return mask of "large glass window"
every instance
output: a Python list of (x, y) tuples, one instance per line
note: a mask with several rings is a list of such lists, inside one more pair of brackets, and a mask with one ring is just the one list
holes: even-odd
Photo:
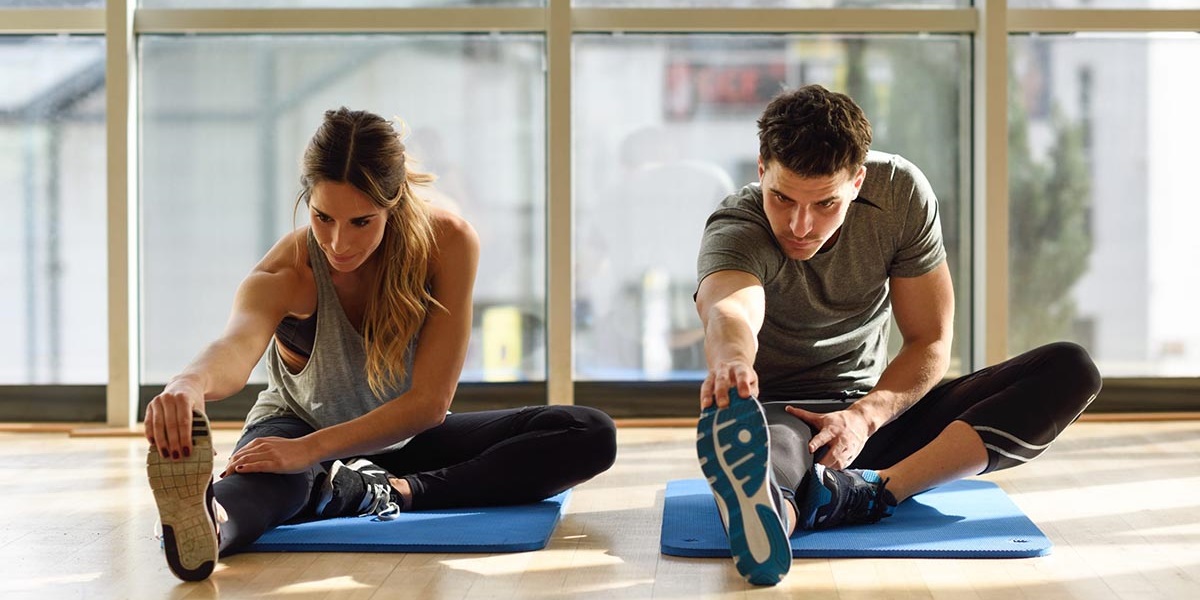
[(146, 383), (164, 382), (222, 330), (237, 285), (280, 235), (307, 222), (303, 213), (293, 219), (300, 155), (326, 110), (344, 105), (404, 121), (411, 132), (406, 142), (422, 168), (441, 177), (427, 197), (462, 214), (476, 227), (484, 250), (475, 289), (475, 324), (463, 380), (544, 379), (545, 163), (545, 103), (542, 37), (530, 35), (419, 35), (329, 36), (325, 35), (179, 36), (141, 36), (141, 164), (143, 378)]
[(0, 384), (58, 384), (101, 383), (107, 380), (107, 339), (105, 191), (106, 187), (104, 40), (98, 37), (64, 36), (0, 36), (0, 207), (7, 220), (6, 235), (0, 236), (0, 326), (5, 333), (0, 349)]
[(1200, 292), (1200, 271), (1194, 263), (1200, 252), (1200, 237), (1193, 232), (1200, 215), (1193, 172), (1195, 140), (1200, 136), (1200, 79), (1189, 75), (1200, 62), (1200, 35), (1139, 35), (1011, 36), (1012, 65), (1009, 149), (1011, 221), (1010, 238), (1010, 354), (1058, 339), (1075, 340), (1089, 349), (1106, 376), (1200, 376), (1200, 318), (1193, 307)]
[(906, 156), (926, 172), (938, 196), (958, 305), (953, 370), (960, 373), (968, 363), (970, 296), (967, 158), (969, 51), (967, 36), (755, 35), (585, 35), (575, 37), (573, 112), (576, 370), (581, 380), (700, 379), (704, 374), (703, 333), (691, 297), (697, 287), (695, 261), (705, 219), (725, 195), (757, 179), (757, 120), (768, 101), (782, 88), (816, 82), (851, 95), (864, 109), (875, 130), (873, 148)]

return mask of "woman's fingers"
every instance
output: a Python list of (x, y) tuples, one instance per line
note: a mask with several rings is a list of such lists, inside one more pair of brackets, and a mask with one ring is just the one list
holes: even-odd
[(154, 405), (152, 401), (147, 407), (143, 423), (144, 435), (150, 444), (156, 446), (155, 441), (154, 418)]

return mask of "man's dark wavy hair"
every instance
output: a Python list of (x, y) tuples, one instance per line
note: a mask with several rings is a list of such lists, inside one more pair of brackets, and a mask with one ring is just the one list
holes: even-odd
[(816, 84), (781, 93), (771, 101), (758, 121), (760, 147), (759, 154), (764, 165), (773, 161), (801, 177), (830, 176), (843, 171), (855, 172), (865, 162), (872, 138), (871, 125), (859, 106), (847, 95), (830, 91)]

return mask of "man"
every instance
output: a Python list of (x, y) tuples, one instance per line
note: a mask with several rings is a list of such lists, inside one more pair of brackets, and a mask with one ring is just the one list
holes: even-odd
[[(911, 495), (960, 478), (1018, 465), (1039, 455), (1095, 398), (1102, 380), (1084, 349), (1069, 343), (1052, 344), (945, 383), (951, 345), (954, 299), (934, 193), (920, 169), (899, 156), (870, 151), (871, 126), (852, 99), (812, 84), (774, 98), (759, 120), (759, 181), (726, 198), (707, 221), (698, 261), (697, 309), (704, 324), (708, 374), (702, 385), (697, 450), (729, 534), (736, 568), (754, 584), (775, 584), (789, 571), (791, 556), (787, 537), (796, 530), (880, 521)], [(904, 341), (898, 354), (888, 363), (887, 338), (893, 315)]]

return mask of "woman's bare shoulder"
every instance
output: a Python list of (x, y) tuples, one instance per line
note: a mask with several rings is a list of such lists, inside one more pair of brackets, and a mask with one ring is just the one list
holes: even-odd
[(289, 298), (289, 313), (302, 313), (311, 312), (309, 305), (315, 303), (315, 285), (309, 260), (309, 254), (307, 242), (309, 227), (305, 226), (287, 233), (280, 238), (254, 268), (250, 276), (277, 293)]
[(468, 250), (477, 249), (479, 244), (478, 234), (470, 223), (459, 214), (446, 209), (430, 205), (428, 208), (436, 247), (443, 251)]
[(304, 226), (285, 234), (277, 241), (256, 266), (254, 270), (269, 273), (293, 274), (301, 269), (310, 271), (307, 241), (309, 228)]
[(435, 289), (449, 282), (467, 282), (466, 293), (469, 297), (470, 282), (473, 282), (477, 271), (480, 252), (480, 241), (477, 233), (467, 220), (456, 214), (443, 209), (431, 208), (431, 222), (435, 240), (433, 253), (431, 257), (429, 277), (435, 282)]

